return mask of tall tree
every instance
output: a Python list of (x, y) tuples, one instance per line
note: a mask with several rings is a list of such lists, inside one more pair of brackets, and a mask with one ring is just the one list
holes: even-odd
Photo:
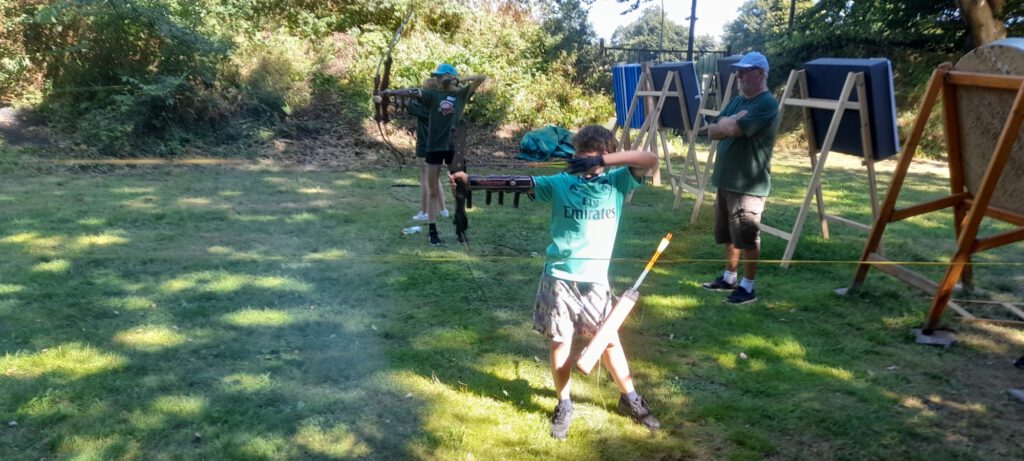
[(639, 18), (633, 22), (617, 28), (611, 39), (612, 45), (633, 48), (658, 49), (671, 49), (682, 50), (686, 49), (689, 31), (688, 27), (676, 23), (668, 18), (664, 19), (664, 29), (662, 29), (663, 10), (659, 7), (653, 7), (643, 10)]
[(1002, 19), (1004, 0), (956, 0), (959, 7), (973, 46), (977, 47), (1006, 37), (1006, 28)]

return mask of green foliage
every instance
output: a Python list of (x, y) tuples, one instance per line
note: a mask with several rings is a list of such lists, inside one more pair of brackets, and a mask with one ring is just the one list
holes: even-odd
[(0, 6), (0, 105), (10, 104), (25, 91), (30, 89), (31, 82), (37, 81), (38, 71), (32, 64), (26, 52), (21, 37), (29, 20), (29, 16), (25, 12), (29, 10), (28, 6), (17, 3), (2, 2)]
[[(633, 48), (656, 49), (687, 50), (689, 41), (689, 26), (681, 25), (667, 18), (663, 18), (663, 10), (659, 7), (649, 7), (643, 11), (638, 19), (631, 23), (617, 28), (612, 37), (611, 41), (614, 46)], [(711, 35), (703, 35), (695, 38), (694, 49), (714, 50), (718, 47), (716, 40)], [(653, 55), (639, 59), (654, 59)]]
[(412, 7), (416, 11), (393, 52), (392, 87), (417, 86), (440, 61), (453, 63), (463, 72), (490, 76), (466, 114), (470, 121), (492, 125), (511, 123), (531, 127), (552, 123), (570, 127), (605, 120), (612, 112), (611, 100), (599, 90), (607, 78), (600, 55), (591, 44), (594, 34), (586, 19), (587, 0), (560, 2), (504, 2), (483, 5), (482, 10), (460, 1), (442, 7), (400, 0), (355, 2), (200, 0), (91, 0), (18, 0), (0, 10), (6, 20), (0, 35), (0, 96), (15, 97), (12, 86), (34, 70), (42, 77), (33, 85), (44, 95), (40, 108), (50, 124), (86, 152), (119, 155), (142, 153), (174, 155), (190, 143), (234, 141), (275, 131), (292, 132), (286, 125), (297, 111), (332, 100), (343, 120), (364, 120), (370, 116), (370, 94), (374, 73), (397, 28)]
[[(557, 49), (567, 42), (553, 40), (539, 23), (528, 17), (499, 11), (478, 11), (452, 6), (444, 10), (444, 21), (438, 21), (431, 11), (417, 11), (416, 24), (398, 44), (393, 54), (395, 61), (392, 73), (392, 87), (416, 87), (440, 61), (456, 65), (462, 75), (483, 74), (488, 76), (488, 81), (475, 96), (466, 113), (467, 119), (476, 123), (491, 125), (510, 123), (534, 127), (550, 124), (573, 127), (588, 123), (603, 122), (615, 112), (612, 103), (606, 95), (580, 87), (579, 80), (586, 82), (594, 75), (581, 75), (580, 64), (582, 54)], [(385, 30), (358, 37), (366, 49), (377, 43), (378, 51), (368, 52), (352, 67), (355, 74), (371, 75), (390, 36)], [(435, 30), (428, 26), (440, 22), (456, 29)]]
[[(789, 26), (789, 0), (748, 0), (741, 8), (739, 17), (726, 26), (725, 40), (733, 45), (737, 52), (759, 50), (767, 54), (773, 66), (769, 83), (773, 88), (782, 85), (790, 70), (801, 67), (807, 61), (821, 57), (886, 57), (892, 61), (896, 86), (897, 106), (905, 112), (900, 118), (900, 128), (907, 129), (913, 120), (923, 88), (935, 66), (944, 61), (954, 61), (967, 50), (967, 33), (956, 3), (921, 0), (894, 2), (879, 0), (840, 0), (798, 1), (792, 27)], [(942, 137), (940, 123), (930, 123), (921, 147), (932, 155), (941, 155)], [(1019, 30), (1024, 11), (1021, 0), (1005, 3), (1003, 12), (1010, 30)]]

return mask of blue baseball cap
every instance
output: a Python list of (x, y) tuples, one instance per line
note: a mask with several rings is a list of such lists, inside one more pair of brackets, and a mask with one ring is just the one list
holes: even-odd
[(435, 77), (443, 75), (448, 74), (452, 75), (454, 77), (458, 77), (458, 74), (456, 68), (450, 64), (446, 63), (442, 63), (438, 65), (435, 71), (430, 74)]
[(767, 72), (769, 71), (769, 65), (765, 56), (759, 52), (753, 51), (744, 55), (739, 62), (731, 65), (734, 70), (737, 70), (747, 68), (759, 68)]

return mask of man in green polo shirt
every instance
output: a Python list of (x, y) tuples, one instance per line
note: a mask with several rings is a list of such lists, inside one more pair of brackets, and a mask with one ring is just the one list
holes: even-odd
[[(732, 68), (736, 71), (740, 95), (732, 99), (722, 111), (717, 122), (707, 126), (709, 136), (719, 141), (716, 162), (710, 183), (717, 188), (715, 207), (715, 241), (724, 245), (727, 263), (723, 275), (702, 285), (706, 289), (717, 291), (732, 291), (724, 300), (732, 304), (744, 304), (756, 300), (754, 284), (760, 250), (760, 223), (765, 201), (771, 189), (771, 160), (777, 129), (778, 103), (767, 88), (769, 65), (765, 56), (757, 52), (749, 52)], [(742, 280), (737, 280), (741, 252), (744, 260)]]

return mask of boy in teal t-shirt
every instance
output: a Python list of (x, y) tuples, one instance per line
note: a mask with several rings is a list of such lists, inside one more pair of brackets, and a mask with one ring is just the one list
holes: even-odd
[[(534, 312), (534, 330), (549, 337), (551, 365), (558, 401), (552, 417), (551, 436), (565, 440), (573, 415), (573, 405), (570, 397), (571, 351), (573, 335), (592, 336), (614, 307), (607, 274), (626, 195), (643, 184), (644, 174), (658, 165), (657, 156), (651, 152), (639, 151), (616, 152), (617, 144), (611, 132), (597, 124), (582, 128), (573, 138), (576, 155), (569, 163), (568, 172), (549, 176), (477, 177), (461, 172), (451, 174), (451, 182), (462, 181), (471, 189), (499, 188), (525, 192), (539, 202), (551, 203), (551, 244), (547, 247), (545, 267), (538, 288)], [(621, 342), (617, 336), (603, 353), (602, 358), (621, 394), (618, 410), (652, 430), (660, 429), (660, 423), (641, 396), (636, 393)]]

